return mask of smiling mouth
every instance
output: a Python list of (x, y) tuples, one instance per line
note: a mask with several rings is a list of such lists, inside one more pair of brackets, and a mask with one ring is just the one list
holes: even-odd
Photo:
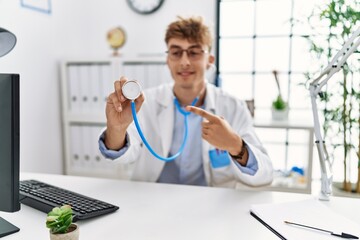
[(189, 76), (193, 74), (193, 72), (179, 72), (178, 74), (181, 76), (185, 77)]

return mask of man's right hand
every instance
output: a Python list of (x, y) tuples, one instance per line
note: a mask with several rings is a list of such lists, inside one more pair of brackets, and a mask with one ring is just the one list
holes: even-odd
[[(108, 149), (114, 150), (118, 150), (122, 148), (125, 144), (125, 140), (126, 130), (133, 120), (131, 108), (131, 101), (125, 98), (125, 97), (122, 93), (122, 88), (123, 84), (127, 81), (127, 77), (121, 77), (120, 81), (115, 81), (114, 86), (115, 91), (108, 96), (106, 106), (107, 129), (105, 135), (105, 144)], [(135, 101), (136, 108), (136, 112), (139, 111), (144, 101), (144, 96), (142, 92), (141, 94)]]

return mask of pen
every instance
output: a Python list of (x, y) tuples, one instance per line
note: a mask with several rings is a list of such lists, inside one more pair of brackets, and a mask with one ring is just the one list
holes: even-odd
[(334, 236), (335, 236), (348, 239), (359, 239), (359, 237), (346, 233), (336, 234), (331, 231), (326, 230), (318, 228), (305, 225), (291, 222), (287, 221), (284, 221), (284, 223), (292, 225), (300, 226), (301, 227), (308, 228), (329, 233)]

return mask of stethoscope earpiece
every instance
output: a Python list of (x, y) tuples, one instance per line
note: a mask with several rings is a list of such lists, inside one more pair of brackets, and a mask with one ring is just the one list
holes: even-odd
[(135, 80), (129, 80), (125, 82), (122, 87), (122, 94), (128, 99), (132, 101), (136, 99), (140, 96), (141, 92), (141, 87), (139, 83)]

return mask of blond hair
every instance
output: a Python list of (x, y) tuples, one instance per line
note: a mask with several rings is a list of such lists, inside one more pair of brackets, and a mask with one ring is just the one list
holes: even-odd
[(210, 52), (212, 45), (212, 35), (208, 26), (203, 23), (203, 17), (194, 17), (186, 18), (178, 17), (178, 20), (173, 22), (168, 25), (165, 36), (165, 41), (167, 45), (169, 41), (172, 37), (173, 38), (185, 39), (192, 43), (197, 43), (208, 46)]

